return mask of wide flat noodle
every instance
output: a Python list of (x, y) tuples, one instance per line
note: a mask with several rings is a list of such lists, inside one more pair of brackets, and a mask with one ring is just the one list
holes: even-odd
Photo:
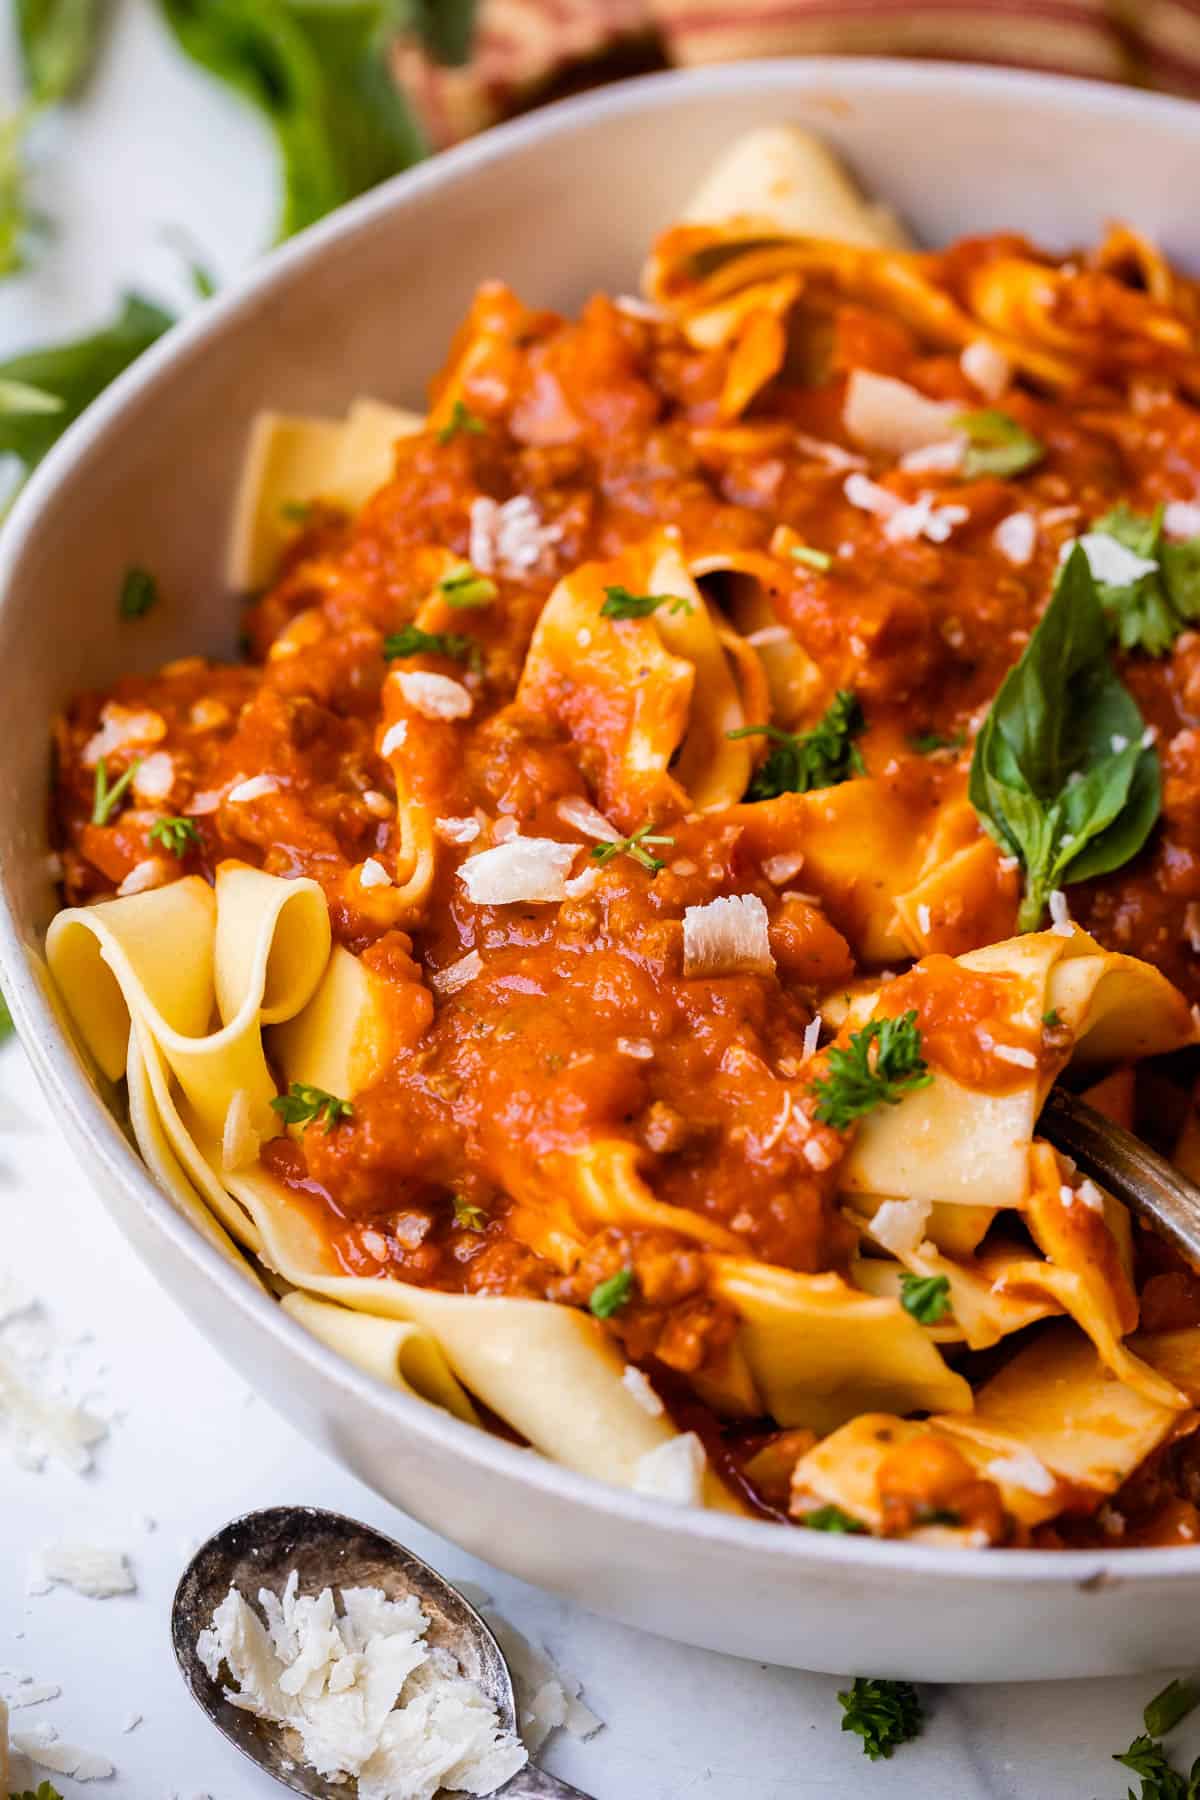
[(451, 1372), (437, 1339), (420, 1326), (403, 1320), (388, 1319), (324, 1302), (298, 1290), (284, 1295), (280, 1302), (282, 1309), (324, 1343), (384, 1383), (440, 1406), (466, 1422), (479, 1425), (479, 1416), (468, 1395)]
[(738, 218), (792, 233), (831, 238), (883, 248), (905, 248), (910, 241), (907, 233), (888, 207), (867, 198), (852, 180), (845, 167), (822, 140), (797, 125), (766, 126), (740, 136), (713, 167), (680, 216), (685, 223), (710, 224)]

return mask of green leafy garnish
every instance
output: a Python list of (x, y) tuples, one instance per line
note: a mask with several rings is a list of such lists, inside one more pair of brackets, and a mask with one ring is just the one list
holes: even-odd
[(485, 1229), (488, 1222), (488, 1215), (482, 1208), (466, 1201), (456, 1193), (452, 1198), (456, 1223), (472, 1231), (481, 1232)]
[(90, 823), (99, 826), (107, 825), (115, 808), (124, 797), (129, 786), (140, 765), (141, 758), (135, 759), (120, 778), (110, 787), (108, 781), (107, 765), (104, 757), (99, 757), (95, 770), (93, 806)]
[(160, 819), (151, 826), (148, 835), (150, 840), (160, 842), (171, 854), (182, 859), (193, 848), (200, 845), (202, 841), (200, 832), (192, 820), (177, 815)]
[(939, 1322), (950, 1308), (950, 1285), (947, 1276), (923, 1277), (907, 1271), (901, 1275), (901, 1305), (920, 1324), (931, 1325)]
[(1163, 538), (1164, 507), (1159, 506), (1152, 515), (1142, 515), (1120, 505), (1093, 523), (1089, 536), (1103, 534), (1152, 566), (1122, 585), (1098, 580), (1095, 589), (1117, 642), (1124, 651), (1140, 650), (1151, 656), (1161, 656), (1171, 649), (1177, 636), (1200, 615), (1200, 537), (1173, 544)]
[(1147, 1734), (1152, 1737), (1162, 1737), (1171, 1730), (1200, 1704), (1200, 1683), (1191, 1678), (1175, 1678), (1145, 1706), (1144, 1721)]
[(965, 732), (961, 729), (950, 735), (944, 735), (935, 731), (911, 734), (908, 740), (910, 746), (915, 753), (929, 755), (942, 750), (956, 750), (962, 748), (967, 741)]
[(689, 612), (693, 611), (692, 602), (683, 596), (636, 594), (620, 585), (605, 586), (605, 599), (600, 609), (600, 615), (618, 620), (645, 618), (666, 604), (670, 613)]
[(444, 445), (450, 443), (457, 435), (486, 435), (486, 425), (477, 415), (473, 414), (461, 399), (455, 399), (449, 419), (436, 433), (438, 443)]
[(1160, 1744), (1147, 1735), (1141, 1735), (1134, 1740), (1124, 1754), (1114, 1754), (1113, 1760), (1130, 1769), (1142, 1782), (1140, 1794), (1136, 1796), (1129, 1789), (1128, 1800), (1200, 1800), (1200, 1757), (1193, 1763), (1190, 1772), (1185, 1776), (1172, 1769)]
[(788, 554), (795, 560), (820, 572), (827, 572), (833, 565), (833, 557), (828, 553), (804, 544), (789, 546)]
[(895, 1748), (920, 1736), (924, 1723), (922, 1706), (916, 1687), (909, 1682), (856, 1677), (850, 1690), (838, 1693), (837, 1698), (843, 1709), (842, 1729), (862, 1737), (864, 1754), (872, 1760), (890, 1758)]
[(439, 581), (438, 588), (449, 606), (464, 609), (486, 606), (496, 599), (499, 591), (495, 582), (488, 577), (480, 574), (469, 564), (464, 564)]
[(274, 132), (282, 166), (283, 194), (277, 237), (287, 238), (384, 179), (411, 165), (425, 154), (426, 145), (388, 69), (387, 55), (393, 6), (381, 0), (160, 0), (161, 11), (180, 45), (190, 57), (260, 110)]
[(915, 1009), (894, 1018), (876, 1019), (850, 1036), (848, 1045), (828, 1051), (828, 1074), (811, 1085), (810, 1091), (819, 1097), (816, 1118), (840, 1131), (881, 1104), (896, 1105), (906, 1094), (929, 1085), (933, 1078), (921, 1053), (921, 1040)]
[(806, 1528), (836, 1534), (863, 1534), (867, 1530), (863, 1523), (831, 1502), (799, 1517), (797, 1523)]
[(632, 1293), (634, 1278), (632, 1270), (625, 1267), (592, 1289), (588, 1304), (590, 1312), (596, 1317), (603, 1320), (610, 1318), (627, 1303)]
[(1045, 447), (1011, 416), (998, 409), (986, 408), (955, 415), (952, 425), (967, 436), (967, 443), (962, 464), (962, 472), (967, 478), (989, 475), (1005, 478), (1018, 474), (1040, 462), (1046, 454)]
[(141, 617), (157, 603), (159, 594), (155, 578), (142, 567), (130, 567), (123, 580), (119, 600), (119, 614), (125, 618)]
[(341, 1120), (353, 1118), (353, 1105), (314, 1085), (292, 1082), (286, 1095), (277, 1096), (269, 1103), (286, 1124), (307, 1127), (324, 1114), (324, 1131), (328, 1135)]
[(618, 855), (627, 855), (652, 874), (656, 874), (664, 865), (663, 860), (656, 857), (647, 849), (647, 845), (674, 845), (674, 836), (652, 835), (652, 824), (648, 822), (631, 835), (597, 845), (591, 851), (591, 858), (602, 865), (609, 863)]
[(43, 1780), (39, 1785), (36, 1791), (26, 1790), (21, 1794), (12, 1794), (9, 1800), (63, 1800), (63, 1795), (47, 1780)]
[(1042, 1015), (1042, 1023), (1045, 1028), (1052, 1029), (1058, 1028), (1061, 1022), (1059, 1013), (1056, 1008), (1052, 1008)]
[(15, 1026), (8, 1003), (2, 991), (0, 991), (0, 1043), (14, 1032)]
[(860, 703), (852, 692), (840, 689), (821, 720), (807, 733), (795, 734), (769, 724), (747, 726), (726, 733), (732, 739), (764, 734), (774, 746), (751, 780), (746, 798), (753, 801), (773, 798), (785, 792), (801, 793), (837, 785), (866, 770), (855, 740), (866, 727)]
[(174, 323), (170, 314), (136, 295), (127, 295), (116, 318), (109, 325), (87, 337), (18, 355), (0, 364), (0, 381), (35, 389), (57, 403), (53, 411), (47, 407), (17, 411), (0, 408), (0, 454), (10, 453), (20, 460), (27, 475), (86, 407), (130, 364)]
[(1025, 895), (1018, 914), (1018, 930), (1037, 929), (1050, 893), (1070, 882), (1084, 881), (1122, 866), (1142, 848), (1160, 812), (1161, 784), (1158, 756), (1144, 740), (1140, 710), (1110, 665), (1106, 623), (1084, 551), (1076, 545), (1062, 569), (1049, 604), (1020, 659), (1003, 681), (976, 741), (968, 794), (983, 826), (1004, 851), (1018, 857), (1025, 871)]
[(407, 624), (399, 632), (387, 634), (383, 642), (383, 656), (388, 660), (422, 654), (442, 655), (457, 661), (474, 661), (478, 656), (478, 647), (474, 639), (466, 635), (449, 633), (430, 633), (413, 624)]

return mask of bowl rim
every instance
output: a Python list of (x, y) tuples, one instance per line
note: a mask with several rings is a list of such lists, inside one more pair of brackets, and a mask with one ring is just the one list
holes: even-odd
[[(483, 1475), (492, 1472), (536, 1488), (546, 1498), (642, 1532), (765, 1559), (763, 1567), (836, 1575), (846, 1571), (923, 1579), (932, 1573), (986, 1587), (1142, 1584), (1200, 1572), (1195, 1547), (996, 1552), (928, 1547), (853, 1535), (829, 1536), (705, 1509), (682, 1508), (579, 1473), (507, 1442), (373, 1378), (312, 1336), (260, 1287), (252, 1288), (197, 1232), (156, 1183), (102, 1097), (35, 973), (36, 955), (22, 942), (5, 870), (0, 870), (0, 975), (21, 1040), (48, 1097), (68, 1116), (77, 1156), (84, 1145), (104, 1177), (90, 1185), (119, 1187), (171, 1249), (292, 1357), (398, 1428), (398, 1437), (430, 1440)], [(135, 398), (155, 384), (161, 373), (195, 361), (234, 318), (284, 287), (307, 266), (409, 203), (521, 150), (569, 136), (579, 127), (669, 105), (675, 97), (792, 86), (798, 99), (835, 85), (850, 95), (951, 88), (1009, 99), (1037, 98), (1119, 123), (1152, 114), (1173, 122), (1188, 136), (1200, 136), (1200, 108), (1184, 100), (1093, 80), (951, 62), (827, 56), (765, 59), (636, 77), (558, 102), (488, 131), (387, 181), (263, 257), (254, 267), (155, 343), (90, 406), (45, 457), (20, 494), (0, 535), (0, 608), (5, 605), (23, 554), (45, 508)]]

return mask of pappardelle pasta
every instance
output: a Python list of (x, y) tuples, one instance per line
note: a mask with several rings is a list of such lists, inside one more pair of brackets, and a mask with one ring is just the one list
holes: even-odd
[(1037, 1134), (1040, 1107), (1059, 1078), (1200, 1167), (1188, 1086), (1200, 946), (1200, 289), (1129, 228), (1068, 259), (1002, 234), (919, 252), (814, 139), (782, 126), (737, 143), (649, 257), (641, 297), (593, 298), (573, 322), (485, 285), (453, 341), (425, 418), (364, 398), (341, 420), (262, 415), (253, 429), (230, 538), (229, 585), (249, 596), (243, 662), (186, 659), (73, 700), (57, 724), (55, 812), (67, 904), (48, 932), (49, 966), (98, 1070), (125, 1089), (132, 1133), (153, 1175), (201, 1233), (308, 1330), (383, 1380), (586, 1474), (649, 1494), (826, 1529), (973, 1546), (1188, 1542), (1200, 1532), (1200, 1279)]

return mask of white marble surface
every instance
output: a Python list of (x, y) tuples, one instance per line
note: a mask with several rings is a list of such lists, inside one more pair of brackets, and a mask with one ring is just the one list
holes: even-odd
[[(18, 1048), (0, 1052), (0, 1259), (40, 1295), (55, 1335), (76, 1341), (71, 1380), (117, 1410), (110, 1435), (85, 1478), (51, 1466), (37, 1474), (0, 1460), (0, 1670), (0, 1693), (14, 1688), (14, 1672), (61, 1685), (61, 1697), (15, 1715), (20, 1729), (44, 1719), (67, 1738), (110, 1757), (118, 1773), (92, 1791), (123, 1800), (256, 1800), (278, 1792), (207, 1726), (176, 1678), (166, 1629), (172, 1587), (194, 1542), (236, 1512), (283, 1501), (330, 1505), (377, 1523), (456, 1576), (481, 1582), (513, 1621), (579, 1676), (606, 1729), (585, 1745), (562, 1739), (548, 1749), (547, 1766), (604, 1800), (839, 1800), (860, 1794), (886, 1800), (1115, 1800), (1129, 1785), (1108, 1757), (1140, 1730), (1140, 1709), (1159, 1679), (927, 1691), (930, 1722), (922, 1740), (874, 1766), (838, 1728), (837, 1682), (693, 1651), (605, 1623), (488, 1569), (404, 1518), (304, 1443), (173, 1309), (115, 1232), (59, 1138)], [(87, 101), (43, 130), (34, 199), (56, 228), (33, 273), (0, 285), (0, 355), (100, 317), (122, 285), (136, 280), (174, 303), (187, 303), (187, 286), (161, 236), (182, 225), (223, 279), (234, 278), (271, 234), (275, 178), (269, 143), (245, 110), (172, 52), (147, 0), (118, 0), (115, 33)], [(41, 1543), (63, 1537), (109, 1543), (130, 1553), (138, 1594), (97, 1603), (60, 1589), (40, 1598), (25, 1595), (26, 1556)], [(0, 37), (0, 103), (15, 90), (12, 44)], [(133, 1712), (144, 1718), (129, 1734), (121, 1728)], [(65, 1795), (88, 1791), (59, 1777)], [(1180, 1750), (1200, 1747), (1184, 1728)]]

